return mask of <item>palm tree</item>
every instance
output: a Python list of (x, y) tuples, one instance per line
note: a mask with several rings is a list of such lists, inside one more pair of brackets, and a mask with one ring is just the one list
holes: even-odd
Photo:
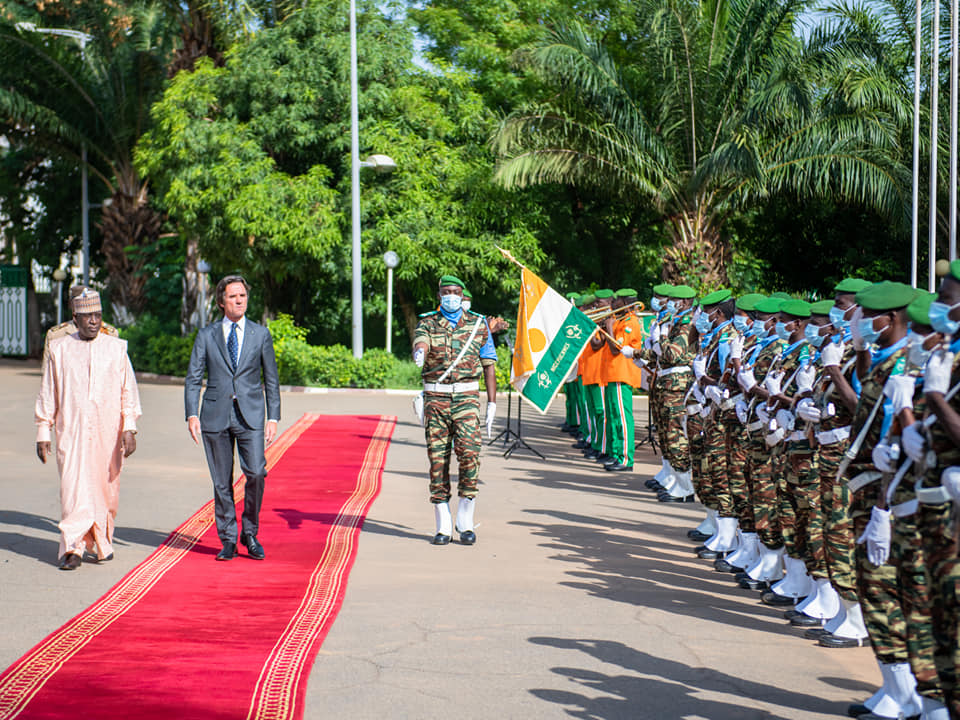
[(589, 184), (647, 204), (662, 218), (672, 241), (664, 256), (663, 279), (708, 288), (726, 285), (731, 249), (722, 236), (723, 224), (737, 208), (784, 192), (857, 201), (900, 220), (906, 207), (898, 134), (899, 123), (909, 116), (909, 92), (898, 98), (888, 85), (871, 98), (836, 94), (844, 50), (837, 48), (812, 55), (794, 33), (794, 18), (809, 4), (803, 0), (639, 0), (637, 12), (648, 32), (634, 41), (633, 64), (618, 65), (604, 46), (578, 25), (556, 30), (549, 40), (527, 53), (527, 63), (555, 91), (551, 97), (520, 109), (504, 120), (493, 142), (500, 159), (496, 177), (508, 188), (544, 183)]

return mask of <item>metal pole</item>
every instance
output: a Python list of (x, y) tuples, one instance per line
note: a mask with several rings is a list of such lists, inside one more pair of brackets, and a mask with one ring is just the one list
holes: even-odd
[(939, 26), (940, 22), (939, 0), (935, 0), (933, 4), (932, 42), (931, 65), (931, 140), (930, 163), (930, 200), (928, 244), (928, 290), (933, 293), (935, 289), (936, 238), (937, 234), (937, 194), (938, 136), (939, 54)]
[(912, 225), (911, 248), (911, 286), (917, 288), (918, 260), (919, 210), (920, 139), (921, 68), (922, 19), (921, 8), (921, 0), (916, 0), (914, 75), (913, 155), (912, 192)]
[(393, 282), (393, 268), (387, 267), (387, 284), (386, 307), (386, 353), (392, 353), (392, 304)]
[(351, 86), (351, 177), (352, 199), (352, 345), (354, 357), (359, 359), (363, 356), (361, 265), (360, 204), (360, 184), (358, 97), (356, 18), (356, 0), (350, 0), (350, 64)]
[(62, 294), (62, 281), (57, 281), (57, 325), (60, 325), (63, 321)]
[(82, 196), (81, 202), (82, 208), (82, 259), (83, 286), (89, 286), (90, 268), (89, 227), (88, 173), (87, 164), (87, 149), (84, 141), (81, 148)]
[(204, 273), (197, 273), (198, 277), (199, 306), (198, 309), (198, 325), (201, 330), (206, 326), (206, 295), (205, 291), (206, 277)]
[(951, 101), (950, 118), (949, 205), (949, 258), (951, 262), (957, 258), (957, 150), (958, 128), (958, 53), (960, 46), (958, 39), (958, 0), (952, 0), (950, 9), (951, 19), (951, 50), (950, 73), (950, 95)]

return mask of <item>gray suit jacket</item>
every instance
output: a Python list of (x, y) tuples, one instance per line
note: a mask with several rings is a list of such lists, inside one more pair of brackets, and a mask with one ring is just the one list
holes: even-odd
[(267, 329), (247, 318), (237, 371), (233, 373), (220, 321), (198, 331), (185, 380), (184, 394), (186, 418), (197, 415), (203, 376), (207, 375), (207, 385), (199, 415), (202, 431), (219, 432), (229, 427), (231, 399), (235, 396), (244, 421), (253, 429), (263, 429), (266, 415), (270, 419), (279, 420), (281, 407), (278, 375), (272, 337)]

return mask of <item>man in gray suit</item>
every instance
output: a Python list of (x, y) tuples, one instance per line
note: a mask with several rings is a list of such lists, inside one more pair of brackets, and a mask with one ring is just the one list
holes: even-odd
[[(235, 556), (238, 536), (236, 514), (232, 489), (235, 444), (246, 481), (240, 542), (246, 546), (250, 557), (261, 561), (266, 555), (257, 538), (259, 517), (266, 475), (265, 447), (275, 440), (280, 413), (279, 381), (272, 337), (266, 328), (246, 318), (249, 286), (241, 276), (231, 275), (219, 280), (216, 291), (216, 299), (224, 314), (223, 320), (198, 331), (185, 380), (185, 412), (190, 434), (198, 445), (201, 434), (213, 482), (217, 531), (223, 547), (215, 560), (226, 561)], [(207, 376), (207, 386), (199, 413), (200, 395), (204, 372)]]

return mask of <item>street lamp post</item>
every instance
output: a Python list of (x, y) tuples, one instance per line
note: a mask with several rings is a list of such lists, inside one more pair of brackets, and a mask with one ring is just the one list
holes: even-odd
[(207, 309), (206, 290), (206, 277), (211, 269), (210, 263), (202, 259), (197, 261), (198, 285), (198, 306), (198, 324), (200, 329), (204, 328), (206, 324), (206, 313)]
[(393, 283), (393, 270), (399, 263), (399, 257), (394, 251), (388, 251), (383, 254), (383, 259), (387, 269), (386, 319), (386, 353), (392, 353), (392, 305)]
[(57, 284), (57, 299), (56, 303), (57, 311), (57, 325), (60, 325), (63, 321), (62, 292), (62, 284), (68, 275), (63, 269), (59, 268), (53, 272), (53, 278)]

